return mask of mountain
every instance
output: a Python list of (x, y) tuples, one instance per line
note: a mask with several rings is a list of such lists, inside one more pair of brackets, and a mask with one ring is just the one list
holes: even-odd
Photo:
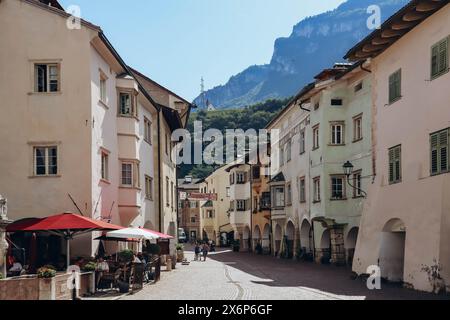
[[(265, 65), (255, 65), (234, 76), (224, 85), (218, 86), (206, 92), (206, 99), (217, 108), (222, 109), (242, 107), (270, 99), (282, 99), (293, 95), (306, 84), (312, 81), (313, 77), (323, 69), (330, 66), (336, 62), (342, 62), (346, 52), (372, 31), (367, 28), (367, 20), (371, 14), (367, 13), (367, 8), (372, 5), (380, 6), (383, 21), (388, 18), (406, 4), (409, 0), (348, 0), (336, 9), (331, 11), (307, 18), (294, 26), (292, 34), (287, 38), (280, 38), (275, 41), (273, 56), (270, 63)], [(202, 100), (200, 96), (193, 101), (202, 108)]]

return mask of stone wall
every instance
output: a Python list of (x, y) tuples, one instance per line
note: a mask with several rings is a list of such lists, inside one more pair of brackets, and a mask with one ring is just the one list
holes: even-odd
[(333, 264), (338, 265), (345, 265), (346, 263), (346, 255), (344, 243), (343, 228), (336, 227), (338, 228), (334, 228), (330, 229), (331, 247), (331, 259)]

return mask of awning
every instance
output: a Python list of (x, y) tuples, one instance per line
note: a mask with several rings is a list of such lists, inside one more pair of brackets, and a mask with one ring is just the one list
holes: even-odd
[(150, 232), (144, 229), (130, 227), (132, 228), (126, 228), (119, 230), (112, 231), (107, 233), (106, 236), (110, 238), (130, 238), (142, 240), (142, 239), (151, 240), (157, 239), (161, 237), (159, 237), (153, 233)]
[(174, 237), (169, 235), (165, 234), (155, 231), (147, 229), (142, 229), (149, 232), (153, 234), (159, 238), (162, 239), (174, 239)]

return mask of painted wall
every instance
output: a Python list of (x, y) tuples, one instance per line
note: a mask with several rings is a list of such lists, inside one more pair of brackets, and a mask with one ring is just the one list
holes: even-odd
[[(361, 230), (356, 251), (354, 270), (358, 273), (365, 273), (368, 265), (377, 265), (380, 254), (380, 235), (386, 223), (395, 218), (402, 220), (406, 229), (404, 268), (404, 281), (419, 290), (431, 291), (433, 285), (423, 267), (432, 266), (439, 262), (442, 267), (441, 275), (448, 286), (450, 281), (450, 233), (450, 198), (448, 194), (450, 183), (449, 174), (430, 177), (430, 134), (450, 126), (449, 108), (450, 94), (448, 87), (450, 80), (450, 74), (447, 73), (430, 82), (431, 46), (450, 35), (450, 5), (447, 5), (403, 37), (373, 61), (373, 84), (374, 140), (376, 159), (376, 178), (369, 190), (369, 199), (365, 207)], [(402, 182), (394, 185), (388, 184), (388, 148), (402, 144)], [(402, 98), (393, 104), (388, 106), (388, 76), (400, 68), (402, 69)]]

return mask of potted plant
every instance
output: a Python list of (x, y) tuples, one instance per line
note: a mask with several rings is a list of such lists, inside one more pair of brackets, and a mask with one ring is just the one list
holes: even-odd
[(3, 275), (4, 274), (0, 273), (0, 280), (3, 280)]
[(127, 249), (120, 252), (119, 253), (119, 259), (124, 262), (131, 262), (133, 258), (134, 254), (132, 250)]
[(184, 246), (182, 244), (178, 244), (176, 247), (177, 253), (177, 262), (182, 262), (184, 258)]
[(87, 272), (94, 272), (97, 268), (97, 264), (94, 262), (89, 262), (82, 267), (82, 271)]
[(56, 275), (56, 270), (52, 268), (44, 267), (41, 268), (37, 270), (37, 274), (38, 278), (45, 279), (50, 279), (55, 277)]
[(161, 247), (159, 245), (155, 244), (151, 244), (147, 246), (147, 252), (152, 255), (159, 255), (161, 252)]

